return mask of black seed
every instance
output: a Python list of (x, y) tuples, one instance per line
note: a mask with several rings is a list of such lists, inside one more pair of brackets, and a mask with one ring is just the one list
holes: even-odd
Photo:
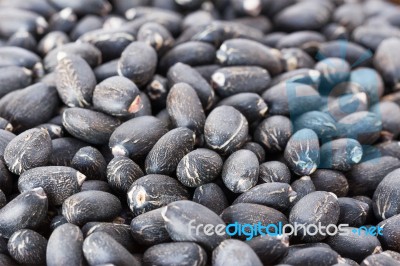
[[(339, 219), (340, 209), (338, 201), (336, 196), (332, 193), (320, 191), (316, 191), (309, 194), (304, 197), (294, 205), (290, 212), (289, 220), (291, 224), (295, 223), (307, 225), (313, 224), (316, 225), (320, 222), (322, 226), (326, 226), (330, 224), (337, 224)], [(299, 236), (303, 241), (308, 242), (313, 242), (323, 240), (328, 236), (318, 233), (312, 236), (304, 234), (303, 230), (299, 230)]]
[(198, 187), (202, 185), (212, 181), (219, 176), (222, 170), (223, 162), (221, 157), (216, 153), (210, 150), (206, 149), (198, 149), (191, 152), (184, 156), (177, 166), (177, 177), (180, 182), (186, 186), (191, 187)]
[(302, 129), (294, 134), (289, 140), (285, 149), (284, 156), (285, 159), (292, 171), (299, 175), (309, 175), (313, 173), (317, 168), (319, 164), (320, 160), (320, 153), (319, 146), (318, 137), (315, 132), (309, 129)]
[(130, 226), (131, 231), (132, 235), (137, 242), (142, 245), (151, 246), (166, 242), (168, 242), (170, 239), (169, 235), (165, 227), (165, 223), (161, 214), (164, 208), (159, 208), (154, 210), (144, 213), (132, 219)]
[[(282, 83), (289, 83), (289, 85), (291, 85), (290, 83), (297, 83), (311, 86), (315, 89), (317, 89), (320, 83), (321, 79), (321, 74), (318, 70), (305, 68), (301, 68), (303, 69), (296, 69), (279, 75), (273, 78), (270, 85), (271, 87), (274, 86), (281, 84), (283, 87)], [(305, 95), (313, 96), (316, 93), (312, 92), (314, 93), (308, 93), (310, 94), (305, 93)], [(295, 94), (289, 94), (294, 98)], [(290, 89), (293, 90), (293, 88)]]
[(83, 182), (83, 183), (81, 187), (81, 191), (85, 191), (94, 190), (102, 191), (106, 192), (111, 193), (111, 189), (109, 185), (106, 181), (96, 180), (90, 180)]
[(80, 108), (69, 108), (64, 111), (63, 116), (63, 125), (69, 133), (77, 138), (89, 143), (98, 144), (106, 144), (110, 138), (116, 128), (120, 125), (120, 121), (113, 117), (106, 115), (102, 113), (86, 109)]
[(115, 59), (104, 63), (98, 66), (93, 70), (97, 80), (97, 82), (101, 82), (106, 79), (114, 76), (118, 76), (118, 63), (119, 59)]
[(21, 193), (40, 187), (43, 188), (48, 198), (49, 204), (60, 205), (70, 196), (80, 191), (80, 187), (86, 178), (86, 176), (72, 168), (61, 166), (46, 166), (44, 167), (37, 167), (33, 169), (25, 171), (18, 180), (18, 188)]
[(238, 111), (232, 107), (226, 106), (222, 106), (214, 109), (209, 115), (206, 120), (204, 131), (206, 143), (212, 149), (223, 154), (228, 154), (233, 152), (241, 147), (245, 142), (247, 137), (248, 131), (248, 123), (245, 117)]
[(284, 236), (279, 236), (275, 237), (267, 235), (263, 236), (256, 237), (246, 242), (254, 251), (262, 262), (265, 264), (269, 264), (276, 263), (285, 255), (288, 249), (289, 242), (288, 237)]
[(62, 31), (53, 31), (48, 33), (42, 38), (38, 44), (37, 50), (43, 55), (47, 55), (48, 53), (54, 49), (56, 49), (70, 42), (70, 39), (68, 35)]
[(324, 141), (329, 140), (336, 136), (337, 134), (336, 121), (328, 114), (318, 111), (311, 111), (301, 115), (294, 120), (294, 126), (295, 132), (304, 128), (312, 129), (318, 136), (320, 140)]
[(120, 193), (126, 193), (129, 189), (131, 187), (132, 183), (144, 175), (143, 171), (141, 169), (135, 162), (128, 158), (119, 156), (113, 158), (110, 162), (107, 167), (107, 179), (108, 183), (112, 189)]
[(139, 95), (139, 90), (133, 82), (128, 79), (124, 77), (115, 76), (106, 79), (97, 85), (93, 93), (93, 104), (94, 108), (98, 110), (113, 116), (126, 116), (138, 112), (142, 107), (141, 99)]
[(359, 142), (353, 139), (349, 139), (343, 138), (344, 139), (339, 139), (328, 142), (322, 145), (320, 149), (321, 159), (321, 163), (318, 168), (325, 168), (342, 171), (349, 171), (352, 166), (360, 162), (362, 158), (363, 154), (362, 147)]
[(392, 102), (381, 102), (383, 103), (374, 104), (376, 105), (372, 106), (370, 110), (378, 116), (382, 123), (382, 134), (389, 135), (385, 138), (392, 139), (396, 139), (400, 133), (400, 120), (397, 114), (400, 113), (400, 106)]
[[(227, 235), (225, 233), (225, 223), (217, 214), (205, 207), (192, 201), (183, 200), (171, 203), (164, 208), (162, 212), (162, 216), (164, 220), (166, 228), (172, 240), (177, 241), (192, 241), (200, 244), (208, 250), (211, 250), (217, 247), (223, 240), (227, 239)], [(214, 234), (211, 236), (206, 235), (203, 230), (198, 230), (199, 233), (196, 233), (196, 227), (202, 224), (203, 225), (209, 224), (213, 225), (218, 232), (220, 231), (224, 234)]]
[(276, 44), (276, 48), (280, 49), (285, 48), (294, 48), (292, 47), (303, 49), (303, 50), (308, 48), (314, 45), (319, 43), (323, 43), (325, 40), (325, 38), (321, 33), (313, 31), (298, 31), (286, 35), (281, 38), (280, 39)]
[(88, 146), (88, 144), (75, 138), (66, 137), (64, 138), (60, 138), (52, 140), (52, 146), (53, 148), (49, 163), (51, 165), (66, 166), (70, 166), (73, 158), (78, 151), (80, 149), (86, 146)]
[(200, 246), (194, 243), (190, 242), (179, 242), (175, 243), (171, 243), (161, 244), (155, 245), (148, 249), (146, 251), (143, 256), (143, 262), (147, 265), (172, 265), (172, 264), (205, 266), (207, 262), (207, 255), (204, 249)]
[(65, 200), (62, 206), (62, 213), (67, 220), (71, 223), (78, 225), (82, 225), (88, 222), (95, 221), (110, 221), (116, 217), (121, 211), (121, 203), (117, 197), (109, 193), (104, 192), (100, 191), (84, 191), (75, 194), (71, 196)]
[(174, 44), (174, 39), (171, 34), (166, 28), (159, 24), (153, 22), (149, 22), (141, 26), (137, 34), (138, 41), (144, 42), (151, 46), (156, 50), (159, 55), (161, 55), (172, 48)]
[(212, 258), (212, 265), (218, 266), (229, 265), (257, 266), (263, 265), (256, 253), (252, 249), (249, 245), (241, 241), (233, 239), (229, 239), (224, 241), (213, 251)]
[(115, 240), (108, 234), (103, 232), (95, 232), (86, 238), (83, 243), (83, 252), (86, 259), (90, 265), (112, 264), (124, 266), (136, 266), (141, 265), (140, 261), (136, 258), (127, 250), (119, 243)]
[(67, 223), (59, 226), (53, 232), (50, 237), (48, 241), (46, 256), (46, 262), (48, 266), (54, 266), (79, 265), (83, 263), (83, 256), (82, 247), (84, 238), (82, 233), (78, 226), (71, 224)]
[(291, 175), (289, 168), (283, 163), (278, 161), (270, 161), (264, 163), (260, 165), (259, 172), (259, 178), (263, 180), (264, 182), (268, 183), (275, 182), (286, 183), (290, 183)]
[(79, 15), (94, 14), (101, 15), (105, 15), (110, 11), (112, 7), (108, 1), (100, 0), (89, 0), (88, 2), (84, 3), (78, 0), (75, 0), (67, 3), (62, 0), (50, 0), (50, 4), (51, 4), (60, 9), (68, 7), (71, 7), (74, 11), (76, 13)]
[(204, 126), (206, 118), (204, 112), (201, 102), (194, 89), (190, 85), (183, 83), (176, 83), (170, 90), (166, 102), (166, 106), (167, 110), (172, 122), (175, 127), (186, 127), (194, 131), (198, 135), (202, 134), (204, 130)]
[(74, 156), (71, 162), (71, 166), (77, 170), (85, 175), (87, 180), (106, 180), (106, 172), (107, 164), (102, 154), (95, 148), (89, 146), (80, 149)]
[(338, 171), (322, 169), (318, 169), (311, 175), (311, 179), (317, 191), (325, 191), (334, 193), (338, 197), (345, 197), (348, 193), (349, 189), (349, 185), (345, 176), (345, 175)]
[(175, 201), (188, 199), (189, 195), (185, 187), (181, 185), (178, 181), (168, 176), (162, 175), (147, 175), (140, 178), (133, 183), (127, 194), (128, 200), (128, 204), (135, 216), (164, 206)]
[[(337, 85), (341, 83), (349, 80), (351, 69), (350, 65), (344, 60), (339, 58), (327, 58), (320, 61), (315, 67), (316, 70), (320, 71), (321, 75), (321, 82), (319, 88), (319, 92), (324, 95), (332, 94), (332, 89)], [(333, 94), (335, 91), (333, 89)]]
[(294, 205), (301, 199), (307, 195), (311, 193), (316, 191), (315, 185), (313, 183), (310, 177), (308, 176), (304, 176), (297, 180), (295, 180), (292, 184), (291, 182), (291, 187), (296, 194), (296, 196), (292, 202), (291, 203), (292, 207)]
[(365, 260), (364, 259), (360, 265), (363, 266), (376, 265), (395, 266), (399, 264), (399, 261), (385, 254), (376, 254), (368, 256)]
[(261, 163), (265, 161), (265, 151), (263, 147), (259, 144), (255, 142), (248, 142), (241, 148), (244, 149), (249, 150), (253, 152), (257, 157), (259, 162)]
[(343, 224), (347, 224), (354, 227), (359, 227), (365, 224), (369, 209), (370, 208), (368, 204), (353, 198), (341, 197), (343, 198), (338, 198), (338, 200), (340, 208), (340, 212), (339, 223)]
[(30, 169), (41, 166), (46, 165), (50, 157), (52, 150), (52, 144), (50, 136), (46, 130), (36, 129), (31, 129), (22, 133), (16, 137), (12, 139), (6, 147), (4, 151), (4, 160), (7, 165), (9, 170), (13, 173), (18, 175)]
[(305, 265), (313, 265), (317, 264), (321, 266), (326, 266), (333, 265), (339, 262), (341, 259), (338, 253), (333, 250), (329, 248), (321, 247), (311, 247), (309, 248), (301, 249), (294, 252), (283, 259), (281, 263), (288, 265), (298, 266)]
[(15, 232), (10, 238), (8, 242), (8, 250), (12, 258), (13, 258), (18, 262), (22, 264), (34, 264), (38, 265), (46, 263), (46, 252), (47, 240), (42, 236), (36, 232), (32, 230), (26, 229), (22, 229)]
[(374, 201), (373, 206), (374, 212), (376, 217), (380, 219), (386, 219), (396, 215), (400, 213), (400, 198), (398, 194), (397, 196), (398, 179), (400, 172), (399, 168), (387, 174), (377, 187), (374, 193), (373, 200)]
[(7, 205), (0, 209), (0, 236), (7, 238), (10, 238), (13, 233), (21, 229), (28, 228), (37, 228), (46, 217), (48, 209), (48, 202), (47, 197), (42, 188), (36, 188), (26, 192), (19, 195), (7, 204)]
[(228, 201), (224, 193), (220, 187), (217, 184), (213, 183), (209, 183), (200, 186), (195, 189), (192, 201), (200, 204), (215, 212), (216, 214), (220, 214), (223, 210), (229, 206)]
[(259, 172), (259, 163), (256, 155), (252, 152), (248, 150), (238, 150), (229, 156), (225, 162), (223, 166), (222, 173), (222, 178), (224, 183), (227, 188), (233, 192), (237, 193), (241, 193), (247, 191), (256, 185), (258, 180)]
[(288, 49), (283, 49), (281, 50), (283, 61), (284, 59), (284, 67), (285, 71), (291, 71), (297, 69), (309, 68), (313, 68), (315, 63), (313, 59), (306, 52), (299, 48), (286, 48)]
[[(367, 94), (363, 92), (356, 92), (353, 94), (347, 94), (340, 96), (336, 98), (332, 98), (328, 97), (326, 104), (321, 107), (320, 110), (325, 113), (332, 117), (332, 119), (336, 122), (340, 121), (343, 118), (355, 112), (360, 112), (368, 110), (368, 104), (369, 106)], [(341, 90), (340, 85), (334, 88), (339, 88), (339, 92)]]
[(134, 157), (144, 157), (152, 148), (159, 138), (167, 132), (167, 128), (161, 120), (151, 116), (144, 116), (132, 119), (120, 125), (112, 134), (110, 138), (109, 145), (112, 150), (112, 153), (116, 156), (120, 155)]
[(390, 38), (383, 41), (378, 47), (374, 57), (374, 65), (379, 72), (381, 73), (384, 80), (388, 85), (394, 89), (399, 89), (400, 87), (399, 80), (400, 82), (400, 74), (398, 70), (398, 59), (400, 55), (395, 48), (400, 44), (400, 38)]
[(2, 67), (2, 70), (0, 74), (0, 97), (2, 97), (8, 93), (15, 90), (22, 88), (24, 88), (30, 85), (32, 81), (32, 73), (33, 72), (28, 69), (16, 66), (10, 66), (6, 67)]
[(62, 126), (63, 125), (59, 125), (50, 123), (45, 123), (35, 127), (39, 129), (44, 129), (49, 133), (50, 137), (52, 140), (58, 138), (60, 138), (64, 136), (64, 130)]
[(169, 88), (167, 84), (167, 79), (161, 75), (155, 74), (152, 79), (146, 87), (145, 91), (151, 102), (153, 107), (157, 110), (160, 110), (166, 107), (166, 104), (168, 92)]

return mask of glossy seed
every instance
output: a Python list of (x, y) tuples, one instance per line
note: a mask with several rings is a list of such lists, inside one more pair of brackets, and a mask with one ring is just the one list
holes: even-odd
[(47, 196), (49, 204), (56, 205), (60, 205), (70, 196), (80, 191), (80, 187), (86, 178), (86, 176), (72, 168), (61, 166), (46, 166), (42, 167), (37, 167), (33, 169), (25, 171), (18, 180), (18, 188), (21, 193), (28, 191), (35, 188), (42, 187), (44, 190)]

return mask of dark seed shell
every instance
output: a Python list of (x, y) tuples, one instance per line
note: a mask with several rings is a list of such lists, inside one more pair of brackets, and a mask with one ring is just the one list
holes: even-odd
[(283, 259), (281, 263), (288, 265), (294, 265), (298, 266), (303, 265), (313, 265), (317, 264), (323, 266), (336, 265), (339, 261), (340, 257), (338, 253), (333, 250), (329, 248), (323, 247), (310, 247), (308, 248), (300, 249), (290, 254)]
[(264, 264), (271, 263), (277, 263), (282, 257), (286, 255), (289, 245), (289, 241), (288, 237), (284, 236), (272, 236), (266, 235), (262, 236), (256, 237), (246, 242), (254, 251), (260, 259)]
[(223, 210), (229, 206), (228, 201), (224, 193), (220, 187), (217, 184), (213, 183), (209, 183), (200, 186), (195, 189), (193, 196), (193, 201), (202, 205), (213, 211), (217, 214), (220, 214)]
[(121, 203), (117, 197), (109, 193), (104, 192), (100, 191), (84, 191), (75, 194), (71, 196), (65, 200), (62, 206), (62, 212), (67, 221), (74, 224), (78, 225), (82, 225), (88, 222), (95, 221), (110, 221), (114, 219), (122, 210)]
[(85, 175), (87, 180), (106, 180), (106, 172), (107, 164), (102, 154), (95, 148), (89, 146), (80, 149), (74, 156), (71, 162), (71, 167), (72, 167), (80, 172)]
[(22, 264), (34, 264), (38, 265), (46, 263), (46, 252), (47, 240), (42, 236), (36, 232), (32, 230), (26, 229), (22, 229), (15, 232), (10, 238), (8, 242), (8, 250), (12, 258), (13, 258), (18, 262)]
[(400, 54), (399, 54), (397, 49), (395, 49), (400, 43), (400, 38), (390, 38), (383, 41), (378, 47), (374, 57), (374, 65), (381, 74), (385, 82), (391, 87), (395, 89), (400, 89), (400, 83), (399, 85), (400, 80), (399, 63)]
[(369, 212), (369, 206), (368, 204), (353, 198), (341, 197), (343, 198), (338, 198), (340, 209), (339, 223), (343, 224), (347, 224), (354, 227), (359, 227), (365, 224), (368, 212)]
[(134, 181), (145, 175), (141, 169), (135, 162), (128, 158), (120, 156), (116, 156), (109, 163), (107, 167), (107, 180), (112, 189), (118, 192), (122, 193), (126, 193), (129, 189)]
[(291, 178), (291, 174), (289, 169), (284, 163), (277, 161), (270, 161), (264, 163), (260, 165), (259, 174), (259, 178), (263, 180), (264, 182), (268, 183), (275, 182), (284, 183), (288, 183), (289, 185)]
[(362, 147), (359, 142), (353, 139), (348, 139), (345, 138), (341, 139), (337, 139), (326, 143), (322, 145), (320, 149), (321, 159), (321, 163), (318, 168), (325, 168), (342, 171), (349, 171), (352, 166), (360, 162), (362, 158), (363, 154)]
[(318, 135), (319, 139), (324, 142), (331, 139), (337, 135), (336, 121), (328, 114), (318, 111), (311, 111), (301, 115), (295, 119), (294, 124), (294, 130), (297, 131), (301, 129), (307, 128), (312, 130)]
[(68, 137), (64, 137), (66, 138), (60, 138), (52, 140), (52, 146), (53, 148), (49, 163), (50, 165), (61, 166), (70, 166), (73, 158), (74, 156), (78, 151), (80, 149), (88, 145), (87, 143), (74, 138)]
[(12, 139), (6, 147), (4, 154), (4, 159), (10, 171), (18, 175), (30, 169), (41, 166), (46, 165), (50, 157), (52, 150), (52, 144), (50, 136), (46, 130), (36, 129), (31, 129), (22, 133), (16, 137)]
[(299, 179), (298, 179), (291, 183), (292, 190), (293, 189), (296, 193), (296, 198), (292, 201), (292, 205), (294, 205), (301, 199), (305, 196), (311, 193), (316, 191), (316, 189), (312, 181), (309, 176), (304, 176)]
[(400, 213), (400, 196), (397, 191), (398, 185), (398, 179), (400, 174), (400, 170), (396, 169), (385, 176), (383, 180), (379, 184), (376, 189), (374, 193), (373, 200), (374, 202), (373, 207), (376, 218), (377, 217), (380, 219), (387, 219)]
[(233, 239), (229, 239), (224, 241), (213, 251), (212, 258), (212, 264), (216, 266), (231, 265), (256, 266), (260, 266), (263, 265), (256, 253), (252, 249), (249, 245), (241, 241)]
[(325, 191), (334, 193), (338, 197), (345, 197), (348, 193), (349, 189), (349, 185), (345, 175), (338, 171), (323, 169), (318, 169), (311, 175), (311, 179), (317, 191)]
[(49, 204), (56, 205), (60, 205), (70, 196), (80, 191), (80, 188), (86, 177), (86, 176), (72, 168), (61, 166), (47, 166), (43, 167), (37, 167), (24, 172), (18, 179), (18, 188), (21, 193), (28, 191), (35, 188), (42, 187), (47, 195)]
[(2, 97), (8, 93), (15, 90), (22, 88), (24, 88), (30, 85), (32, 81), (32, 73), (33, 72), (28, 69), (16, 66), (10, 66), (6, 67), (3, 67), (1, 72), (0, 75), (0, 97)]

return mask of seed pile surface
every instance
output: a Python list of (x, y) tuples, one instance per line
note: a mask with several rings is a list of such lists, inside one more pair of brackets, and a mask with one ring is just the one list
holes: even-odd
[[(400, 265), (400, 7), (394, 1), (374, 0), (37, 0), (0, 0), (0, 265), (98, 266), (175, 265), (251, 266), (266, 265), (364, 265)], [(297, 225), (303, 226), (295, 234), (288, 231)]]

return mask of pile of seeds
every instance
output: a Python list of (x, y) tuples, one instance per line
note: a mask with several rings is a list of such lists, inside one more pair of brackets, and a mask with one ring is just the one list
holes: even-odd
[[(103, 265), (225, 265), (229, 266), (288, 265), (400, 265), (400, 7), (388, 1), (378, 0), (17, 0), (0, 0), (0, 265), (98, 266)], [(327, 234), (328, 229), (311, 234), (301, 229), (297, 235), (257, 234), (252, 225), (291, 225), (344, 226), (346, 234)], [(231, 236), (224, 232), (227, 225), (244, 226)]]

